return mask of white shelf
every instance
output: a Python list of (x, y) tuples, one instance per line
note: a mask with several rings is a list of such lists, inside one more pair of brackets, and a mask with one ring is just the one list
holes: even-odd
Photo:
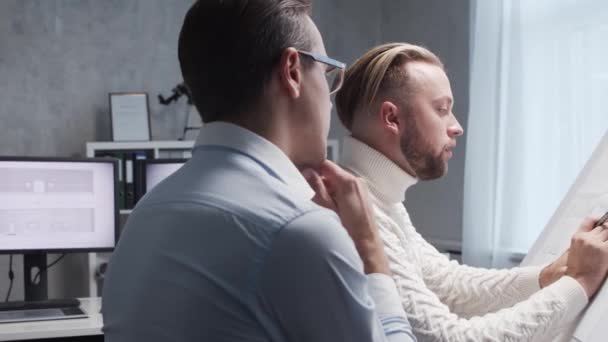
[(108, 142), (86, 142), (86, 157), (95, 157), (95, 151), (106, 150), (154, 150), (154, 158), (159, 158), (160, 154), (160, 151), (169, 151), (180, 150), (184, 152), (190, 152), (194, 145), (194, 141), (145, 141), (123, 142)]
[(122, 142), (115, 142), (110, 141), (106, 142), (86, 142), (87, 149), (87, 153), (90, 150), (110, 150), (115, 149), (117, 150), (124, 149), (190, 149), (194, 146), (194, 141), (144, 141)]
[[(194, 141), (144, 141), (122, 142), (105, 141), (103, 142), (86, 142), (86, 156), (90, 158), (95, 157), (96, 152), (101, 151), (111, 151), (148, 150), (153, 150), (153, 158), (187, 158), (191, 157), (191, 152), (194, 145)], [(89, 273), (89, 296), (94, 297), (99, 295), (95, 274), (96, 269), (101, 263), (108, 262), (112, 253), (89, 253), (88, 261)], [(133, 211), (131, 210), (122, 209), (119, 212), (122, 222)]]

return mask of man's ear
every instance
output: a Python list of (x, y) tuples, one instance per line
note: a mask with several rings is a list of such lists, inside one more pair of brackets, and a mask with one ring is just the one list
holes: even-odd
[(398, 107), (394, 103), (390, 101), (383, 101), (380, 106), (379, 113), (382, 124), (384, 128), (395, 135), (399, 135), (401, 123), (399, 119), (398, 111)]
[(302, 66), (299, 54), (296, 49), (291, 47), (286, 49), (282, 52), (279, 64), (279, 73), (280, 85), (287, 93), (291, 97), (295, 99), (300, 96), (302, 77)]

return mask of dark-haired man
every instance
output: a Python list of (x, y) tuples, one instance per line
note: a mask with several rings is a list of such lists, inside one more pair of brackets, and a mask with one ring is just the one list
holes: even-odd
[[(401, 306), (362, 183), (330, 162), (324, 161), (331, 106), (330, 93), (337, 90), (341, 81), (327, 83), (326, 75), (342, 75), (344, 65), (327, 57), (320, 34), (309, 16), (310, 2), (303, 0), (207, 0), (197, 2), (186, 15), (179, 42), (179, 58), (184, 78), (205, 124), (195, 145), (192, 160), (148, 193), (133, 211), (110, 263), (103, 298), (105, 339), (110, 342), (131, 341), (414, 341), (410, 327)], [(337, 214), (310, 201), (314, 194), (317, 203), (334, 210)], [(315, 192), (297, 169), (303, 169)]]

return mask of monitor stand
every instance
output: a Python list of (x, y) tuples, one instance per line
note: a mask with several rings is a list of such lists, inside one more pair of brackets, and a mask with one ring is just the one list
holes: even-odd
[[(47, 253), (31, 253), (27, 254), (24, 254), (24, 301), (43, 301), (48, 299), (48, 282), (47, 273), (45, 269), (47, 264)], [(36, 283), (34, 283), (34, 278), (39, 271), (40, 274)]]
[[(79, 308), (80, 302), (76, 299), (48, 299), (48, 285), (46, 268), (47, 264), (47, 253), (30, 253), (24, 255), (24, 301), (0, 303), (0, 324), (4, 323), (8, 323), (49, 320), (57, 320), (79, 318), (84, 318), (88, 316)], [(35, 276), (39, 273), (38, 277)]]

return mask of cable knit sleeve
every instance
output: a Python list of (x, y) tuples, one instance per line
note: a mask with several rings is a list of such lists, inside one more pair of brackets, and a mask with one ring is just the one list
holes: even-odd
[[(486, 280), (474, 280), (466, 266), (454, 264), (428, 244), (413, 228), (401, 222), (404, 229), (399, 228), (396, 222), (375, 207), (376, 217), (395, 282), (403, 305), (418, 341), (456, 342), (497, 341), (512, 341), (523, 342), (550, 341), (563, 327), (567, 327), (584, 308), (588, 301), (585, 291), (574, 278), (564, 277), (545, 289), (535, 292), (531, 287), (533, 275), (532, 269), (523, 269), (504, 276), (504, 272), (476, 269), (485, 275)], [(480, 291), (476, 288), (495, 287), (497, 283), (510, 285), (503, 287), (503, 291), (514, 291), (509, 295), (501, 294), (499, 289), (485, 289)], [(483, 306), (490, 307), (502, 306), (504, 309), (489, 313), (472, 315), (471, 311), (488, 312)], [(451, 272), (467, 275), (469, 283), (456, 279), (458, 275), (448, 274)], [(496, 297), (490, 297), (494, 292), (504, 300), (501, 305), (494, 304)], [(506, 301), (515, 303), (507, 308)], [(517, 298), (527, 298), (515, 304)], [(427, 283), (427, 278), (431, 279), (432, 287)], [(515, 290), (518, 286), (526, 289), (519, 291)], [(496, 280), (500, 278), (509, 278), (509, 280)], [(478, 299), (476, 292), (482, 293)], [(471, 305), (476, 309), (467, 309)], [(451, 310), (452, 306), (460, 310)], [(461, 314), (458, 311), (470, 314)]]
[(538, 267), (515, 268), (502, 270), (477, 268), (458, 264), (456, 261), (451, 261), (444, 255), (439, 252), (420, 235), (413, 226), (405, 207), (400, 204), (389, 209), (392, 214), (384, 216), (382, 211), (377, 211), (380, 220), (386, 220), (385, 225), (392, 225), (391, 230), (410, 245), (415, 246), (419, 259), (425, 262), (418, 263), (426, 286), (437, 295), (442, 302), (448, 305), (451, 311), (465, 317), (470, 317), (496, 311), (500, 309), (510, 307), (523, 300), (540, 290), (539, 275), (542, 268)]
[(470, 317), (496, 311), (503, 308), (507, 308), (529, 297), (540, 289), (539, 280), (539, 274), (542, 268), (538, 267), (515, 268), (502, 270), (477, 268), (459, 264), (455, 261), (451, 261), (423, 239), (417, 232), (411, 232), (412, 242), (420, 252), (421, 257), (424, 262), (421, 266), (424, 281), (430, 290), (434, 292), (442, 302), (448, 305), (453, 312), (466, 317)]
[[(573, 278), (565, 277), (514, 306), (496, 312), (469, 318), (463, 318), (452, 312), (426, 284), (419, 272), (418, 266), (412, 262), (411, 253), (402, 247), (398, 238), (380, 224), (381, 234), (404, 309), (419, 341), (465, 341), (469, 342), (482, 341), (546, 341), (555, 335), (559, 328), (563, 327), (575, 318), (587, 304), (587, 297), (583, 289)], [(463, 287), (461, 293), (466, 295), (467, 288)], [(487, 299), (486, 305), (491, 305), (491, 300)], [(449, 287), (442, 292), (449, 293)], [(415, 245), (407, 246), (413, 248), (419, 248)]]

